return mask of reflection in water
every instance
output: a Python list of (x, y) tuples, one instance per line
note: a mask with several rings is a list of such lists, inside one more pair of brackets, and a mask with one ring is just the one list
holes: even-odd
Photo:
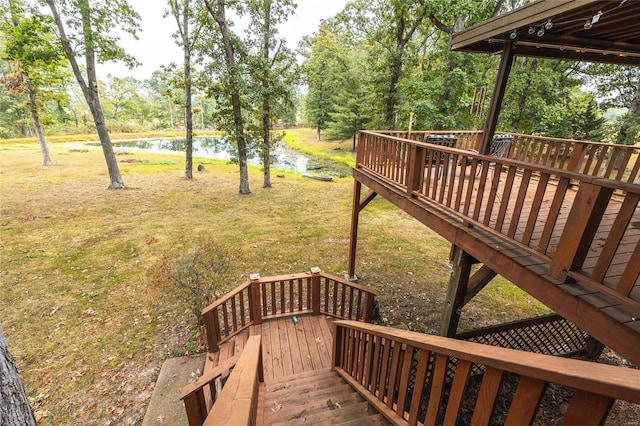
[[(238, 155), (236, 146), (223, 137), (198, 137), (193, 140), (193, 156), (233, 161), (237, 161)], [(288, 147), (282, 143), (278, 143), (272, 150), (272, 167), (280, 169), (301, 172), (306, 172), (312, 169), (317, 171), (328, 167), (316, 166), (310, 167), (310, 163), (315, 161), (311, 158)], [(186, 148), (186, 139), (151, 139), (149, 140), (138, 140), (123, 142), (113, 142), (114, 148), (129, 148), (159, 152), (184, 152)], [(247, 156), (248, 163), (254, 165), (261, 165), (259, 154), (257, 150), (249, 150)], [(335, 175), (336, 169), (342, 168), (338, 165), (328, 166)], [(349, 175), (339, 170), (338, 175)]]

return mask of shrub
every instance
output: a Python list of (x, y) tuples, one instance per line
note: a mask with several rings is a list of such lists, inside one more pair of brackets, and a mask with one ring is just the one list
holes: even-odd
[(203, 308), (212, 303), (219, 297), (234, 287), (239, 275), (237, 271), (242, 259), (240, 251), (231, 249), (212, 240), (208, 240), (202, 243), (194, 249), (185, 253), (164, 256), (157, 267), (152, 270), (153, 280), (157, 287), (164, 292), (174, 295), (180, 301), (184, 302), (195, 316), (199, 324), (203, 323), (201, 312)]

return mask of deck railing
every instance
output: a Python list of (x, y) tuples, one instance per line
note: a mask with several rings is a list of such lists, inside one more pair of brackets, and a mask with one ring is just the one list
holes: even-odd
[(204, 309), (202, 313), (210, 352), (217, 352), (220, 345), (251, 326), (261, 324), (263, 320), (306, 314), (327, 315), (340, 319), (347, 319), (370, 322), (372, 316), (375, 294), (370, 289), (336, 276), (315, 269), (310, 273), (305, 273), (268, 277), (252, 276), (251, 280), (245, 283)]
[[(386, 135), (361, 131), (357, 159), (356, 170), (395, 188), (408, 199), (436, 207), (462, 226), (480, 228), (495, 237), (529, 253), (547, 265), (549, 273), (562, 283), (576, 280), (626, 306), (636, 313), (640, 312), (640, 303), (630, 295), (640, 275), (640, 264), (627, 261), (640, 255), (640, 185), (615, 181), (504, 158), (490, 157)], [(434, 155), (435, 151), (444, 155)]]
[[(640, 371), (631, 369), (518, 351), (367, 324), (338, 320), (334, 324), (334, 342), (333, 363), (335, 371), (341, 376), (394, 425), (415, 425), (456, 424), (461, 415), (465, 415), (464, 424), (532, 424), (548, 384), (565, 386), (575, 390), (564, 416), (564, 424), (596, 425), (602, 424), (615, 400), (620, 399), (640, 404)], [(505, 382), (516, 388), (512, 397), (501, 391)], [(472, 371), (484, 371), (481, 382), (476, 383), (471, 376)], [(452, 373), (450, 363), (456, 364)]]
[[(511, 148), (504, 154), (506, 158), (552, 168), (586, 174), (592, 176), (630, 183), (640, 183), (640, 146), (619, 145), (587, 141), (510, 133), (513, 137)], [(483, 131), (454, 131), (374, 131), (374, 133), (420, 142), (424, 142), (425, 136), (433, 134), (455, 135), (458, 139), (455, 148), (463, 150), (479, 150), (483, 135)]]
[[(181, 398), (184, 402), (189, 426), (214, 425), (254, 425), (257, 414), (258, 404), (258, 384), (264, 381), (263, 375), (261, 335), (249, 337), (240, 355), (229, 359), (211, 371), (207, 372), (196, 381), (181, 388)], [(232, 369), (223, 387), (219, 384), (219, 380), (223, 374)], [(205, 396), (205, 388), (210, 390), (210, 399)], [(221, 390), (217, 392), (220, 385)]]

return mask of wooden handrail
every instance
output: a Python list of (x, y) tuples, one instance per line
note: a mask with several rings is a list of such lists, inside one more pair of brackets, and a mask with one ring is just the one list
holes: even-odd
[[(220, 364), (215, 368), (205, 373), (195, 381), (184, 386), (179, 389), (181, 395), (180, 398), (184, 403), (188, 421), (190, 426), (198, 426), (202, 425), (208, 414), (210, 408), (217, 398), (217, 394), (216, 381), (234, 367), (239, 359), (239, 355), (228, 359)], [(210, 398), (208, 401), (204, 391), (206, 387), (209, 391)]]
[[(571, 424), (601, 424), (616, 398), (640, 404), (640, 371), (626, 368), (513, 350), (350, 321), (335, 321), (334, 328), (333, 364), (335, 370), (392, 423), (398, 425), (435, 424), (441, 409), (445, 412), (445, 424), (455, 424), (471, 372), (481, 368), (485, 374), (478, 391), (472, 424), (490, 424), (500, 387), (506, 372), (518, 375), (520, 379), (506, 422), (529, 424), (534, 417), (545, 388), (549, 382), (576, 389), (564, 418)], [(441, 407), (445, 389), (450, 389), (446, 407)], [(427, 412), (419, 412), (427, 398)]]
[(320, 271), (309, 273), (303, 273), (264, 277), (255, 276), (252, 280), (240, 285), (234, 290), (202, 310), (209, 352), (217, 352), (221, 344), (253, 325), (257, 325), (266, 319), (272, 319), (310, 313), (316, 315), (323, 314), (342, 319), (351, 319), (370, 322), (373, 311), (375, 293), (366, 287)]
[(254, 425), (257, 415), (259, 383), (264, 382), (262, 362), (261, 335), (249, 337), (235, 366), (218, 397), (211, 409), (204, 423), (205, 426), (216, 425)]
[[(632, 145), (621, 145), (598, 142), (548, 137), (544, 136), (510, 133), (514, 138), (511, 149), (507, 153), (507, 158), (560, 170), (572, 171), (596, 177), (602, 177), (621, 182), (640, 183), (640, 147)], [(459, 140), (455, 148), (465, 150), (472, 149), (478, 151), (483, 131), (452, 130), (446, 131), (412, 131), (410, 136), (406, 131), (395, 131), (375, 130), (362, 132), (381, 135), (393, 138), (423, 142), (425, 136), (431, 134), (449, 134), (458, 136)]]

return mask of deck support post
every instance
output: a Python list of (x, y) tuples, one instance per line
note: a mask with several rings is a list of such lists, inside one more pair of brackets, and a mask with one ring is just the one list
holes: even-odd
[(362, 210), (376, 197), (377, 193), (371, 191), (363, 201), (360, 200), (362, 188), (362, 183), (355, 179), (354, 180), (354, 186), (353, 197), (352, 212), (348, 264), (348, 274), (345, 278), (351, 281), (357, 281), (357, 277), (355, 274), (355, 264), (357, 244), (358, 233), (359, 215)]
[(254, 325), (260, 325), (262, 322), (262, 317), (260, 295), (260, 276), (257, 274), (251, 276), (251, 283), (249, 288), (250, 296), (249, 300), (250, 302), (250, 318)]
[(217, 308), (203, 313), (203, 320), (205, 327), (208, 348), (208, 352), (214, 353), (219, 351), (219, 343), (222, 339)]
[(321, 288), (321, 278), (319, 268), (315, 271), (312, 267), (311, 289), (312, 293), (311, 298), (311, 302), (313, 315), (320, 315), (320, 310)]
[(453, 251), (453, 271), (450, 278), (446, 297), (445, 306), (440, 331), (440, 335), (446, 337), (455, 337), (456, 334), (462, 308), (464, 304), (472, 266), (475, 260), (472, 256), (455, 245)]
[(502, 54), (499, 70), (491, 100), (490, 107), (484, 129), (481, 145), (478, 150), (482, 154), (488, 155), (490, 148), (490, 143), (495, 132), (500, 111), (506, 88), (509, 75), (513, 64), (515, 49), (514, 45), (510, 42), (506, 42)]

